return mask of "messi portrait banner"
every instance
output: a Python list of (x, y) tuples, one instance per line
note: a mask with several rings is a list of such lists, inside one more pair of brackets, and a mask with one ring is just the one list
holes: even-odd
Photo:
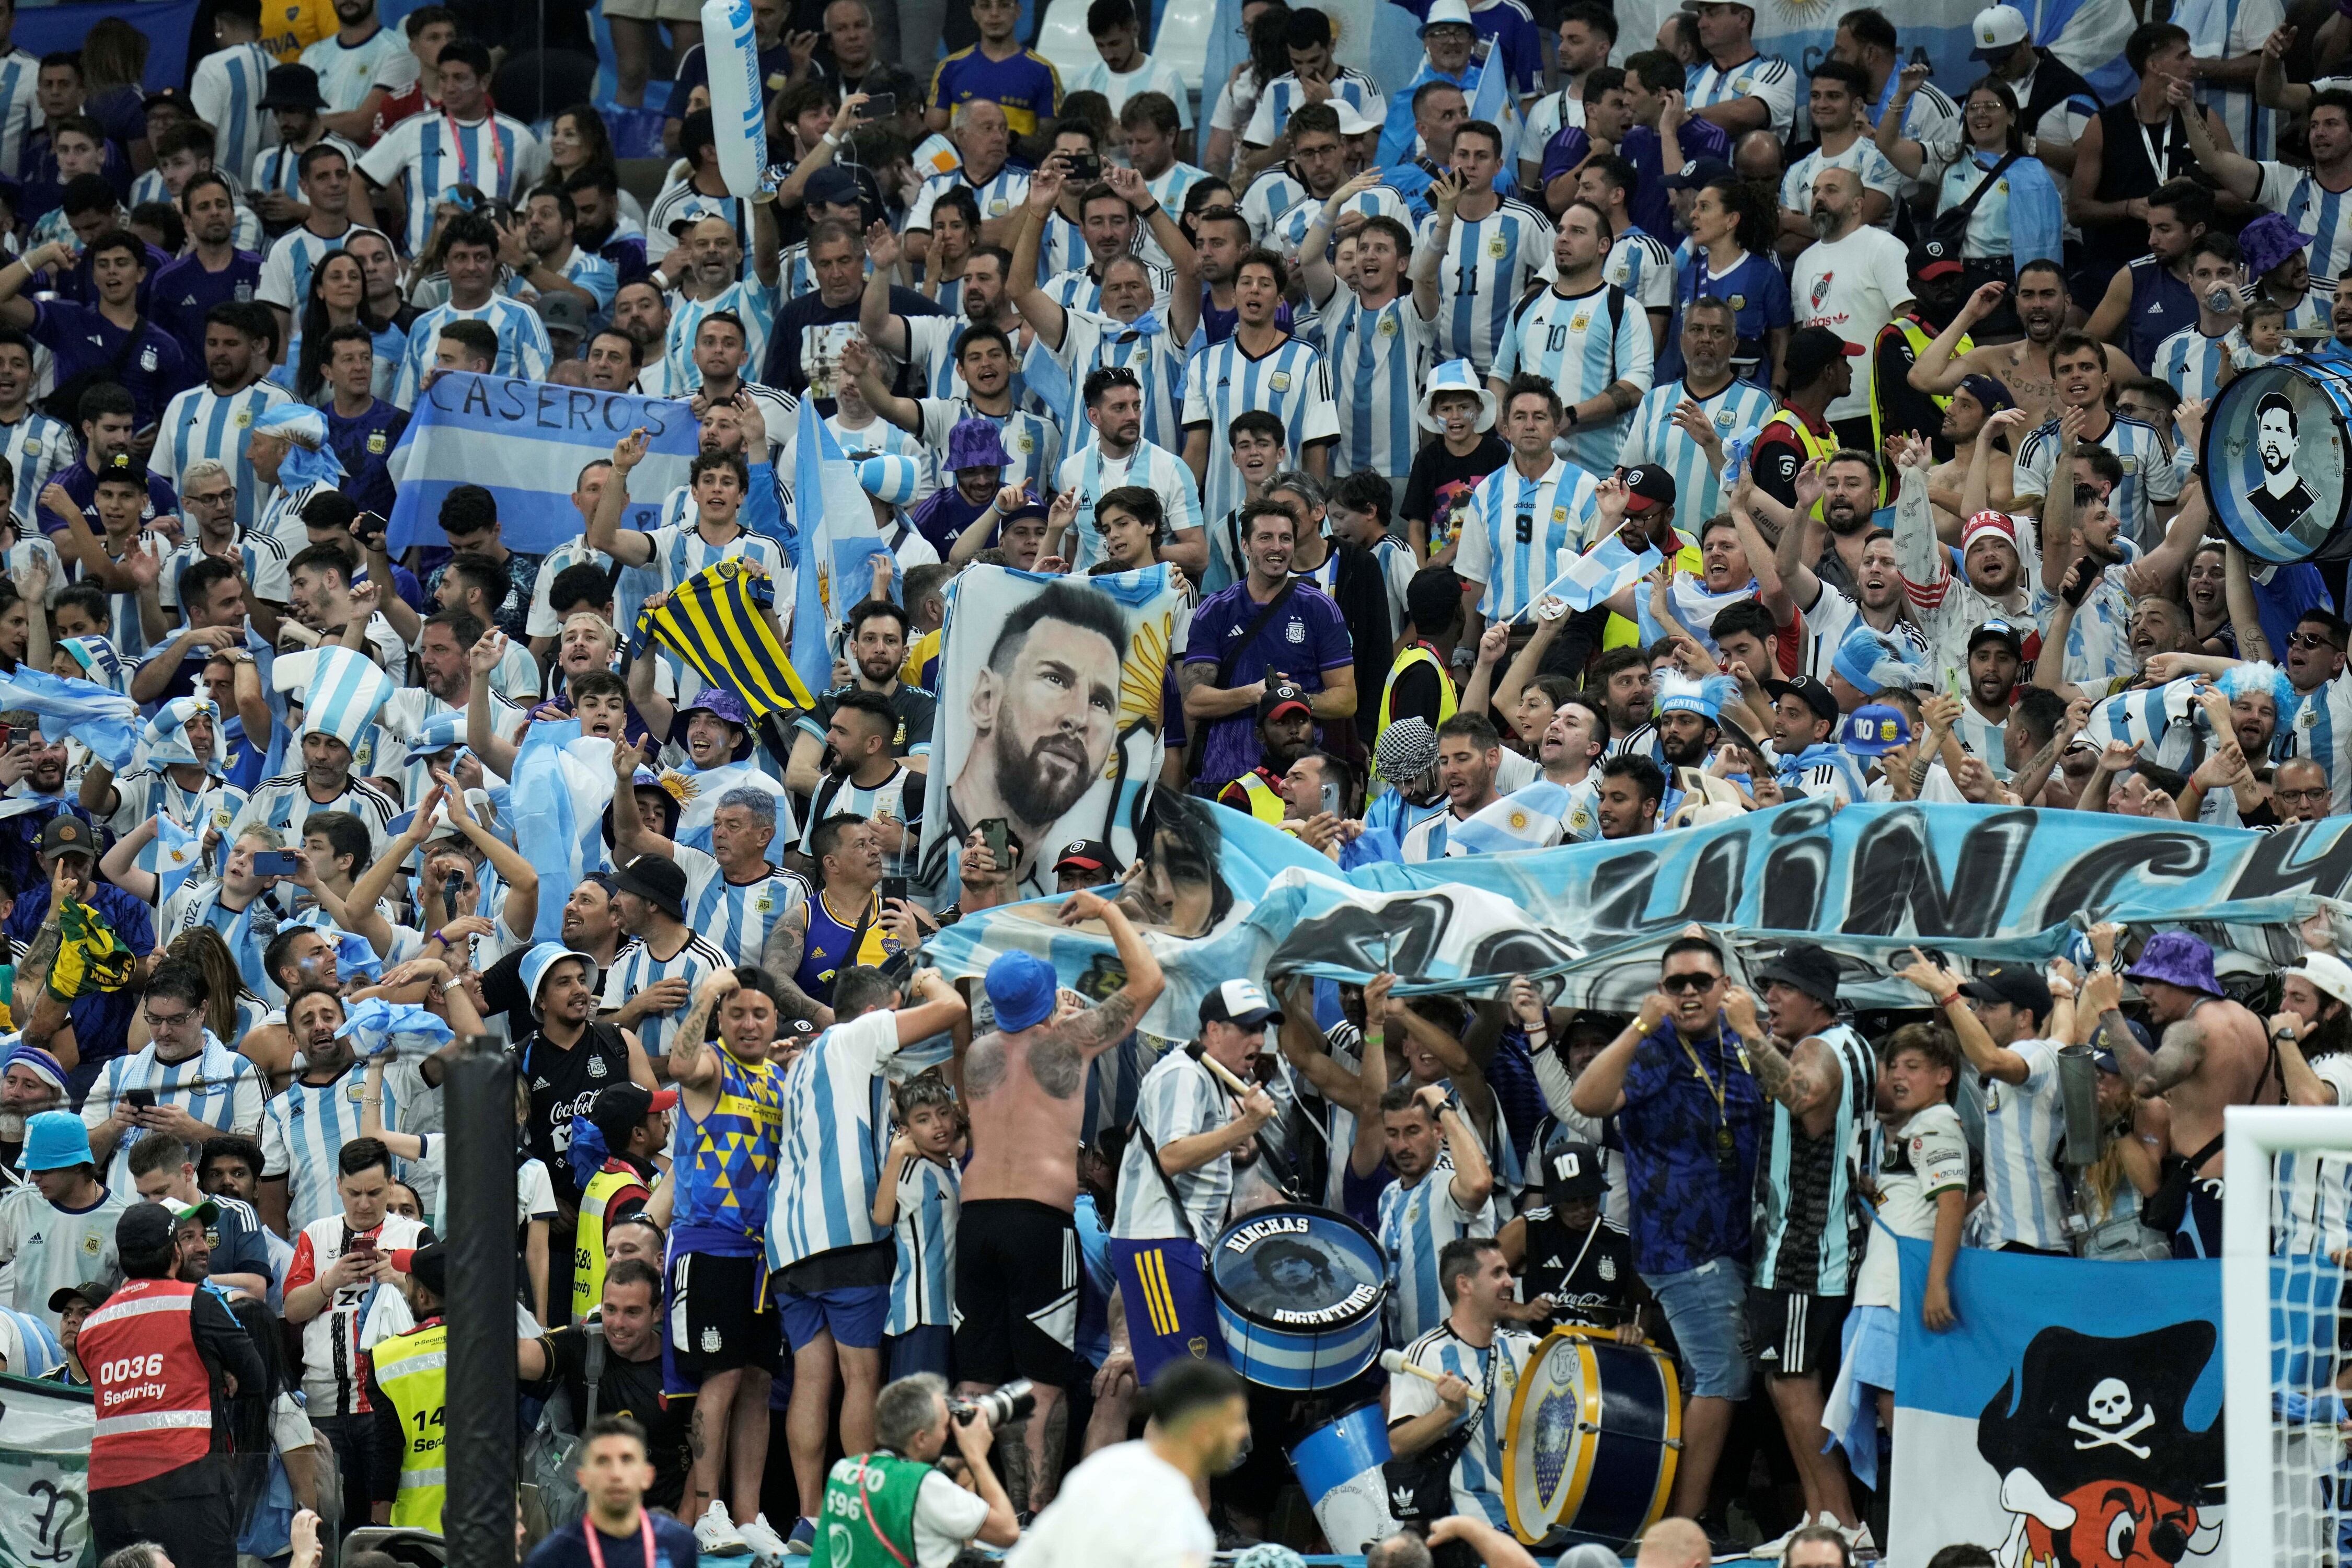
[(1168, 674), (1180, 601), (1161, 565), (1128, 573), (1064, 579), (993, 566), (971, 567), (954, 580), (948, 597), (919, 883), (943, 903), (959, 896), (961, 847), (975, 828), (1001, 819), (1018, 854), (1019, 898), (1054, 891), (1055, 858), (1076, 840), (1101, 840), (1122, 865), (1132, 862), (1160, 763), (1164, 705), (1174, 698)]

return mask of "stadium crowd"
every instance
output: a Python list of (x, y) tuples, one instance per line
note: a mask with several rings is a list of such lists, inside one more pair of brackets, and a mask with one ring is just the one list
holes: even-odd
[[(1524, 1563), (1501, 1499), (1507, 1391), (1553, 1325), (1666, 1347), (1687, 1397), (1670, 1509), (1640, 1550), (1653, 1568), (1751, 1552), (1829, 1568), (1878, 1550), (1902, 1290), (1889, 1235), (1929, 1242), (1926, 1326), (1950, 1326), (1949, 1269), (1964, 1245), (2113, 1259), (2217, 1249), (2221, 1107), (2352, 1096), (2352, 973), (2324, 932), (2281, 974), (2179, 932), (2095, 927), (2079, 964), (1900, 967), (1916, 1005), (1857, 1015), (1837, 958), (1801, 941), (1745, 969), (1704, 931), (1673, 941), (1638, 1016), (1572, 1010), (1518, 975), (1460, 997), (1228, 977), (1127, 1082), (1100, 1087), (1163, 990), (1166, 868), (1092, 839), (1050, 844), (1057, 696), (1034, 695), (1036, 784), (991, 819), (926, 811), (933, 742), (949, 584), (976, 563), (1089, 582), (1162, 563), (1188, 606), (1160, 719), (1159, 844), (1238, 812), (1348, 868), (1688, 830), (1801, 801), (1972, 803), (2276, 830), (2352, 808), (2352, 699), (2342, 565), (2252, 562), (2211, 515), (2199, 464), (2215, 395), (2289, 352), (2352, 353), (2352, 28), (2254, 0), (2130, 33), (2131, 94), (2106, 103), (2004, 4), (1974, 18), (1980, 77), (1948, 95), (1880, 8), (1849, 10), (1811, 69), (1755, 50), (1748, 4), (1703, 0), (1636, 38), (1595, 0), (1427, 0), (1412, 85), (1392, 95), (1336, 59), (1325, 12), (1245, 0), (1246, 60), (1198, 92), (1150, 56), (1130, 0), (1087, 8), (1098, 64), (1067, 79), (1019, 40), (1014, 0), (953, 8), (943, 61), (921, 7), (752, 0), (776, 188), (729, 195), (690, 5), (610, 0), (627, 99), (674, 47), (662, 187), (630, 192), (594, 107), (526, 125), (489, 101), (497, 58), (437, 4), (385, 27), (364, 0), (278, 37), (255, 0), (225, 0), (188, 89), (141, 94), (146, 40), (110, 21), (71, 54), (9, 53), (0, 0), (1, 900), (9, 980), (0, 1102), (0, 1363), (99, 1394), (89, 1520), (121, 1568), (318, 1556), (320, 1530), (439, 1530), (446, 1402), (444, 1079), (469, 1037), (501, 1040), (514, 1061), (518, 1362), (544, 1563), (797, 1554), (941, 1568), (976, 1542), (1026, 1564), (1282, 1563), (1319, 1541), (1283, 1452), (1344, 1400), (1280, 1392), (1227, 1371), (1208, 1251), (1269, 1201), (1318, 1205), (1378, 1241), (1396, 1372), (1357, 1380), (1438, 1501), (1370, 1561)], [(392, 453), (436, 379), (465, 371), (685, 402), (699, 451), (648, 532), (622, 522), (637, 436), (570, 475), (578, 529), (550, 553), (511, 548), (491, 489), (452, 489), (430, 546), (391, 547)], [(803, 400), (855, 463), (888, 557), (783, 724), (637, 635), (637, 617), (722, 561), (791, 591)], [(570, 886), (551, 942), (505, 782), (533, 725), (568, 721), (612, 748), (604, 860)], [(1024, 953), (951, 984), (921, 956), (937, 931), (1042, 889), (1117, 949), (1118, 983), (1088, 999)], [(269, 663), (319, 648), (376, 667), (394, 689), (356, 714), (327, 683), (275, 690)], [(2101, 1155), (2063, 1163), (2062, 1053), (2090, 1046)], [(1610, 547), (1656, 564), (1573, 606), (1561, 575)], [(134, 702), (139, 752), (118, 772), (75, 719)], [(959, 896), (908, 869), (944, 819)]]

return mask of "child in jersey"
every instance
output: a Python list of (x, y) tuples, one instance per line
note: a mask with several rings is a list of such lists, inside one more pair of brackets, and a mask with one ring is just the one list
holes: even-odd
[(1528, 1304), (1549, 1303), (1543, 1323), (1580, 1325), (1612, 1331), (1631, 1343), (1641, 1340), (1639, 1283), (1632, 1263), (1629, 1233), (1601, 1216), (1605, 1186), (1601, 1149), (1556, 1128), (1543, 1149), (1540, 1186), (1530, 1185), (1522, 1213), (1502, 1226), (1496, 1239), (1508, 1263), (1522, 1277), (1521, 1298)]
[(1854, 1285), (1852, 1309), (1843, 1326), (1842, 1363), (1823, 1421), (1847, 1448), (1857, 1479), (1875, 1487), (1878, 1454), (1873, 1418), (1891, 1431), (1902, 1291), (1896, 1238), (1932, 1242), (1923, 1304), (1926, 1327), (1940, 1333), (1955, 1322), (1948, 1287), (1967, 1207), (1969, 1154), (1959, 1118), (1949, 1099), (1959, 1071), (1958, 1043), (1942, 1023), (1908, 1025), (1892, 1034), (1880, 1056), (1876, 1110), (1880, 1121), (1871, 1159), (1874, 1178), (1864, 1189), (1877, 1213)]
[(885, 1165), (886, 1181), (877, 1184), (871, 1212), (875, 1225), (892, 1228), (897, 1258), (885, 1330), (889, 1381), (923, 1372), (947, 1375), (953, 1320), (954, 1240), (960, 1207), (960, 1172), (957, 1161), (968, 1142), (961, 1113), (945, 1082), (926, 1074), (913, 1079), (896, 1091), (898, 1131), (889, 1146)]

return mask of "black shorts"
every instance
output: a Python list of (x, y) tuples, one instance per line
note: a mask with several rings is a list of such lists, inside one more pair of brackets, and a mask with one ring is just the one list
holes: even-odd
[(777, 1311), (766, 1290), (767, 1270), (764, 1257), (682, 1252), (670, 1260), (667, 1288), (668, 1329), (677, 1368), (694, 1381), (751, 1365), (773, 1373), (780, 1370), (780, 1330)]
[(966, 1201), (961, 1207), (956, 1247), (955, 1293), (961, 1318), (955, 1330), (953, 1353), (959, 1380), (996, 1384), (1017, 1376), (1056, 1387), (1071, 1384), (1079, 1373), (1072, 1349), (1078, 1300), (1079, 1268), (1076, 1233), (1072, 1214), (1030, 1199)]
[(1801, 1291), (1753, 1288), (1748, 1292), (1748, 1316), (1750, 1342), (1759, 1371), (1770, 1376), (1803, 1376), (1827, 1373), (1834, 1363), (1851, 1297), (1825, 1297)]

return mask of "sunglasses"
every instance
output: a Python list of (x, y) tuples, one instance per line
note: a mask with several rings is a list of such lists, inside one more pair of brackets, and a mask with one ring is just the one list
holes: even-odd
[(1660, 981), (1660, 989), (1671, 994), (1705, 992), (1720, 984), (1723, 976), (1700, 973), (1684, 973), (1665, 976)]
[(2306, 651), (2323, 648), (2339, 652), (2343, 649), (2325, 637), (2316, 635), (2296, 632), (2288, 637), (2287, 643), (2291, 648)]

